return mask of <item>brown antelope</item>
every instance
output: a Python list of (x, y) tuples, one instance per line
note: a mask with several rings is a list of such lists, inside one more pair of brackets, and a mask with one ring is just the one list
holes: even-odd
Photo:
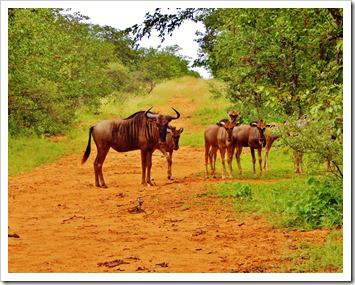
[(89, 133), (88, 145), (82, 159), (82, 164), (88, 159), (91, 149), (91, 135), (93, 138), (97, 148), (97, 155), (94, 163), (95, 179), (95, 186), (100, 187), (108, 188), (103, 177), (102, 167), (107, 154), (111, 147), (118, 152), (126, 152), (140, 149), (141, 155), (142, 178), (141, 183), (144, 185), (152, 185), (151, 178), (152, 154), (156, 148), (162, 149), (167, 158), (163, 145), (165, 145), (167, 129), (169, 122), (180, 117), (179, 112), (173, 108), (177, 116), (164, 115), (158, 114), (152, 112), (150, 107), (147, 111), (139, 111), (124, 119), (107, 120), (100, 122), (90, 128)]
[[(214, 172), (215, 168), (215, 165), (217, 154), (218, 147), (212, 147), (209, 154), (211, 167), (213, 170)], [(239, 117), (241, 112), (238, 110), (232, 110), (227, 113), (230, 119), (229, 120), (230, 122), (234, 122), (238, 127), (239, 123), (237, 121), (238, 117)], [(222, 119), (216, 124), (220, 126), (223, 121), (224, 123), (228, 121), (228, 119)], [(215, 177), (215, 176), (213, 172), (213, 177)]]
[[(205, 175), (207, 179), (209, 175), (208, 172), (208, 160), (210, 163), (211, 173), (214, 178), (215, 172), (215, 163), (216, 153), (219, 148), (222, 164), (222, 179), (224, 179), (226, 171), (225, 162), (225, 155), (227, 148), (231, 146), (233, 129), (236, 125), (236, 122), (225, 121), (223, 120), (215, 125), (211, 125), (206, 129), (204, 133), (205, 145)], [(230, 179), (232, 176), (232, 161), (228, 156), (229, 175)]]
[(179, 141), (182, 131), (183, 133), (183, 128), (181, 128), (177, 130), (176, 127), (172, 126), (169, 125), (168, 128), (166, 138), (166, 142), (165, 146), (163, 150), (162, 149), (163, 155), (165, 150), (167, 154), (168, 153), (167, 159), (168, 167), (168, 174), (167, 178), (170, 180), (173, 180), (172, 173), (172, 159), (173, 151), (179, 149)]
[[(249, 124), (251, 125), (241, 125), (234, 128), (232, 137), (233, 141), (233, 144), (236, 148), (236, 158), (238, 167), (241, 175), (242, 173), (242, 168), (240, 162), (240, 156), (242, 152), (243, 147), (250, 147), (251, 154), (253, 163), (253, 173), (256, 174), (255, 167), (255, 161), (256, 163), (255, 154), (255, 148), (258, 152), (259, 165), (260, 169), (260, 175), (262, 175), (262, 160), (261, 155), (262, 147), (265, 146), (265, 138), (264, 134), (267, 124), (262, 120), (257, 120), (259, 121), (254, 121)], [(234, 147), (230, 148), (230, 152), (228, 153), (228, 157), (232, 158), (234, 151)]]

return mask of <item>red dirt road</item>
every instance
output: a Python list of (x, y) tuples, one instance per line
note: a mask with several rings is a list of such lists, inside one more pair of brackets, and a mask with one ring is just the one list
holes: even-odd
[[(322, 243), (328, 232), (319, 230), (307, 232), (275, 230), (263, 218), (255, 216), (242, 220), (235, 218), (226, 200), (204, 195), (209, 190), (208, 185), (214, 182), (204, 180), (200, 174), (203, 172), (203, 150), (184, 147), (174, 154), (173, 174), (176, 178), (175, 183), (168, 182), (166, 178), (166, 162), (157, 151), (154, 155), (152, 172), (156, 185), (152, 187), (144, 187), (140, 185), (140, 155), (138, 151), (124, 154), (110, 151), (104, 165), (104, 173), (109, 189), (94, 188), (94, 176), (92, 163), (95, 156), (94, 150), (85, 166), (80, 165), (81, 155), (73, 155), (62, 158), (55, 163), (37, 168), (28, 173), (9, 178), (9, 233), (17, 233), (20, 238), (9, 238), (9, 272), (268, 272), (281, 272), (291, 262), (285, 256), (286, 251), (296, 249), (300, 242)], [(135, 206), (138, 196), (142, 199), (144, 212), (139, 213), (128, 212)]]

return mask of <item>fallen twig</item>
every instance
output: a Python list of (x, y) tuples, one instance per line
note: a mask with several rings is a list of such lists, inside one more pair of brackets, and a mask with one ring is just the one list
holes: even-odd
[(110, 268), (115, 267), (122, 264), (129, 264), (129, 262), (127, 262), (121, 259), (117, 259), (115, 260), (104, 262), (100, 262), (96, 264), (99, 266), (103, 266), (108, 267)]

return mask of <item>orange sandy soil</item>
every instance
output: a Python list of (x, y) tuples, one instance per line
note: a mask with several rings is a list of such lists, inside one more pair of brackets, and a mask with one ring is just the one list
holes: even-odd
[[(103, 189), (94, 187), (93, 161), (96, 149), (93, 143), (93, 152), (86, 164), (80, 166), (81, 154), (72, 155), (61, 158), (55, 163), (39, 167), (28, 173), (9, 178), (9, 233), (17, 233), (20, 238), (9, 238), (9, 272), (269, 272), (280, 272), (291, 263), (284, 253), (297, 249), (301, 242), (322, 243), (329, 231), (321, 230), (304, 232), (275, 229), (262, 217), (254, 216), (241, 220), (234, 216), (228, 200), (205, 195), (209, 184), (222, 181), (218, 179), (203, 180), (203, 150), (198, 148), (184, 147), (174, 153), (173, 175), (177, 178), (173, 183), (166, 179), (166, 162), (159, 152), (154, 152), (152, 173), (156, 186), (146, 187), (140, 185), (140, 151), (123, 154), (111, 150), (104, 164), (104, 175), (109, 188)], [(134, 213), (128, 211), (136, 206), (138, 196), (143, 200), (142, 209), (146, 212)], [(250, 181), (268, 183), (264, 180), (251, 179)]]

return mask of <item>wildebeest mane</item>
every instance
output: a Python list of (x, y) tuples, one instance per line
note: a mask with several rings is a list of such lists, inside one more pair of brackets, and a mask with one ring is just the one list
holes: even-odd
[[(139, 136), (142, 131), (149, 142), (150, 141), (154, 140), (154, 133), (156, 126), (148, 121), (146, 121), (147, 123), (143, 125), (143, 123), (145, 116), (145, 111), (139, 111), (120, 121), (116, 122), (112, 130), (112, 137), (116, 137), (120, 136), (125, 138), (127, 144), (133, 147), (134, 146), (139, 148)], [(156, 114), (152, 112), (148, 113)]]
[[(144, 111), (138, 111), (128, 117), (126, 118), (124, 118), (124, 120), (131, 119), (137, 116), (140, 116), (144, 114), (146, 112)], [(149, 111), (150, 114), (156, 114), (156, 113)]]

